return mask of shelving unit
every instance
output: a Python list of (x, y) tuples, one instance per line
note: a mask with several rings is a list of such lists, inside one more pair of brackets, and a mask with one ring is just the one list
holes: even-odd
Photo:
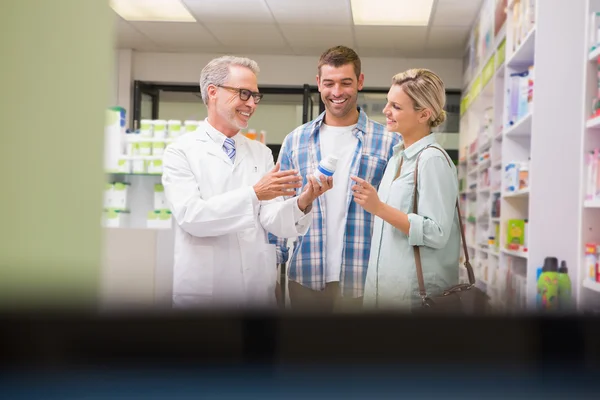
[[(478, 73), (467, 77), (461, 107), (460, 142), (461, 146), (459, 176), (465, 188), (478, 188), (476, 196), (467, 190), (461, 194), (467, 220), (473, 210), (478, 210), (476, 223), (464, 223), (469, 229), (468, 240), (477, 264), (477, 276), (499, 310), (512, 313), (533, 311), (539, 308), (537, 287), (538, 273), (546, 257), (555, 257), (566, 262), (573, 287), (572, 296), (574, 302), (582, 297), (580, 273), (583, 258), (583, 240), (597, 240), (600, 244), (600, 233), (589, 234), (590, 225), (581, 227), (584, 219), (600, 227), (600, 201), (584, 203), (579, 179), (584, 157), (579, 141), (569, 133), (578, 127), (587, 131), (586, 151), (592, 146), (600, 148), (600, 117), (581, 122), (581, 109), (590, 110), (592, 97), (598, 90), (597, 80), (589, 81), (587, 87), (591, 92), (582, 95), (579, 84), (582, 80), (581, 60), (585, 58), (589, 76), (597, 74), (596, 58), (583, 53), (582, 44), (590, 31), (589, 18), (583, 3), (557, 0), (515, 0), (508, 2), (504, 27), (494, 39), (494, 53), (486, 56), (484, 66)], [(525, 243), (508, 243), (509, 234), (523, 230)], [(528, 15), (532, 17), (530, 25), (519, 23), (517, 15)], [(527, 221), (522, 227), (507, 227), (510, 220)], [(524, 171), (516, 178), (510, 175), (513, 166)], [(510, 95), (519, 92), (526, 94), (519, 103)], [(489, 191), (481, 191), (480, 184), (489, 179)], [(573, 215), (584, 215), (579, 222)], [(512, 104), (520, 104), (516, 113)], [(526, 79), (515, 78), (520, 72)], [(596, 135), (593, 139), (589, 134), (593, 129)], [(527, 81), (527, 86), (517, 86)]]
[[(600, 116), (596, 116), (592, 110), (591, 100), (598, 97), (599, 89), (598, 66), (598, 57), (600, 57), (600, 43), (593, 43), (589, 34), (585, 41), (585, 56), (580, 58), (583, 65), (583, 111), (581, 128), (580, 153), (581, 177), (580, 182), (581, 188), (580, 207), (578, 212), (580, 228), (578, 244), (578, 265), (577, 270), (579, 274), (577, 296), (578, 309), (583, 312), (598, 312), (600, 308), (600, 278), (591, 278), (587, 266), (584, 248), (588, 243), (600, 244), (600, 197), (592, 198), (587, 198), (588, 168), (588, 161), (586, 155), (590, 152), (600, 148)], [(600, 0), (587, 0), (585, 4), (586, 32), (593, 32), (597, 36), (597, 27), (591, 27), (591, 14), (600, 11)], [(596, 42), (600, 42), (598, 36)]]

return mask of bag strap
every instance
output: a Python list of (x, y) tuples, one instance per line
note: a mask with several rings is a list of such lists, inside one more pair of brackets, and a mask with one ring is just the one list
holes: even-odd
[[(463, 224), (458, 199), (456, 201), (456, 207), (458, 215), (462, 245), (466, 260), (464, 264), (468, 274), (469, 283), (474, 286), (475, 282), (475, 277), (469, 258), (469, 254), (467, 249)], [(451, 161), (445, 152), (441, 149), (433, 145), (429, 145), (419, 153), (416, 162), (414, 174), (413, 212), (418, 215), (418, 167), (419, 159), (424, 150), (428, 148), (434, 148), (438, 150), (443, 154), (450, 165), (451, 165)], [(419, 246), (413, 246), (419, 289), (419, 293), (424, 302), (427, 297), (425, 287)]]

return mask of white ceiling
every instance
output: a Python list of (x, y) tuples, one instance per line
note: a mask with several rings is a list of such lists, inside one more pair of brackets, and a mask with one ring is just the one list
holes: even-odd
[(336, 45), (346, 45), (355, 49), (361, 56), (378, 57), (435, 58), (462, 58), (464, 47), (468, 33), (480, 9), (482, 0), (435, 0), (429, 25), (425, 27), (353, 26), (350, 0), (180, 0), (199, 22), (195, 23), (163, 22), (127, 22), (115, 14), (117, 25), (116, 48), (131, 48), (140, 51), (254, 54), (297, 55), (320, 55), (326, 48)]

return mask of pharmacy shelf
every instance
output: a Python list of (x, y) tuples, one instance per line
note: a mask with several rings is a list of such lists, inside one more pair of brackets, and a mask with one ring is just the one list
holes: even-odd
[(590, 279), (587, 279), (587, 278), (583, 280), (582, 285), (584, 287), (593, 291), (600, 293), (600, 282), (595, 282)]
[(171, 138), (163, 138), (143, 137), (137, 134), (127, 134), (124, 140), (128, 143), (164, 143), (168, 144), (174, 142), (175, 139)]
[(588, 58), (589, 61), (597, 61), (598, 57), (600, 57), (600, 46), (599, 46), (589, 53)]
[(105, 173), (109, 175), (122, 176), (147, 176), (156, 177), (160, 177), (163, 175), (160, 173), (143, 173), (123, 172), (111, 172), (109, 171)]
[(509, 56), (506, 63), (509, 67), (527, 65), (532, 63), (534, 59), (536, 30), (534, 26), (520, 44), (512, 55)]
[(600, 208), (600, 200), (586, 200), (584, 203), (584, 208)]
[(530, 188), (520, 190), (511, 192), (504, 192), (502, 195), (503, 198), (522, 198), (529, 197), (530, 193)]
[(120, 157), (121, 159), (130, 161), (141, 160), (147, 161), (162, 160), (163, 156), (140, 155), (139, 155), (135, 156), (124, 156)]
[(505, 130), (504, 134), (508, 137), (527, 136), (531, 136), (532, 123), (532, 119), (533, 113), (529, 112), (512, 126)]
[(591, 119), (589, 119), (586, 123), (586, 127), (591, 129), (596, 128), (600, 128), (600, 116), (598, 116)]
[(520, 251), (505, 249), (501, 249), (501, 252), (504, 254), (511, 256), (520, 258), (527, 259), (529, 258), (529, 256), (528, 252)]
[(483, 160), (478, 166), (478, 171), (481, 172), (489, 168), (490, 168), (491, 164), (491, 160), (489, 159), (485, 159), (487, 160)]
[[(586, 35), (584, 41), (586, 49), (595, 48), (590, 52), (584, 51), (580, 60), (580, 64), (583, 71), (583, 86), (581, 96), (575, 104), (582, 108), (581, 119), (581, 128), (578, 136), (574, 137), (575, 141), (579, 142), (579, 158), (575, 162), (581, 163), (582, 167), (580, 171), (581, 179), (579, 180), (583, 199), (580, 204), (577, 222), (580, 227), (576, 253), (582, 254), (587, 244), (600, 244), (600, 233), (597, 228), (600, 224), (600, 200), (584, 200), (588, 194), (588, 154), (600, 147), (600, 137), (597, 132), (600, 128), (600, 116), (595, 115), (591, 100), (598, 98), (598, 88), (599, 80), (598, 73), (600, 54), (600, 47)], [(592, 280), (588, 277), (587, 260), (582, 256), (577, 261), (577, 266), (574, 270), (576, 274), (571, 280), (575, 283), (573, 287), (578, 309), (582, 311), (597, 307), (600, 302), (600, 283)], [(583, 0), (585, 11), (585, 29), (589, 32), (597, 32), (597, 26), (591, 24), (597, 24), (598, 18), (589, 18), (592, 14), (600, 12), (600, 0)]]

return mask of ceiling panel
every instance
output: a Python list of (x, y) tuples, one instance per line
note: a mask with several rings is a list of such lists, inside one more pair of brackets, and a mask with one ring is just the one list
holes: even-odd
[(156, 44), (143, 34), (137, 30), (125, 20), (115, 14), (116, 21), (115, 26), (115, 43), (117, 48), (130, 48), (138, 50), (153, 50), (157, 48)]
[(480, 10), (481, 2), (480, 0), (473, 0), (469, 1), (459, 0), (439, 0), (433, 14), (431, 25), (434, 26), (471, 26), (473, 23)]
[(233, 23), (260, 24), (262, 23), (273, 24), (274, 21), (270, 11), (263, 0), (182, 0), (187, 8), (200, 23)]
[(427, 27), (399, 27), (377, 26), (354, 26), (357, 45), (361, 48), (383, 48), (396, 49), (408, 46), (415, 47), (424, 47), (427, 33)]
[(437, 48), (435, 49), (450, 48), (460, 51), (463, 49), (469, 32), (469, 29), (462, 27), (431, 27), (428, 39), (427, 46), (428, 49)]
[(281, 30), (288, 43), (293, 47), (321, 47), (323, 51), (330, 47), (338, 45), (343, 45), (351, 47), (355, 46), (352, 30), (350, 26), (334, 25), (320, 25), (316, 26), (298, 25), (279, 25)]
[(283, 37), (275, 25), (261, 24), (238, 24), (230, 25), (209, 23), (211, 24), (205, 24), (206, 28), (212, 32), (219, 42), (226, 46), (249, 46), (257, 48), (262, 48), (266, 47), (273, 48), (282, 48), (287, 46)]
[(295, 1), (283, 0), (264, 0), (273, 14), (278, 24), (305, 24), (318, 25), (322, 24), (327, 25), (346, 25), (350, 26), (352, 19), (349, 0), (299, 0)]
[(130, 24), (145, 35), (158, 45), (162, 47), (187, 48), (198, 48), (208, 46), (217, 46), (221, 43), (217, 42), (213, 35), (199, 24), (195, 23), (173, 22), (136, 22)]

